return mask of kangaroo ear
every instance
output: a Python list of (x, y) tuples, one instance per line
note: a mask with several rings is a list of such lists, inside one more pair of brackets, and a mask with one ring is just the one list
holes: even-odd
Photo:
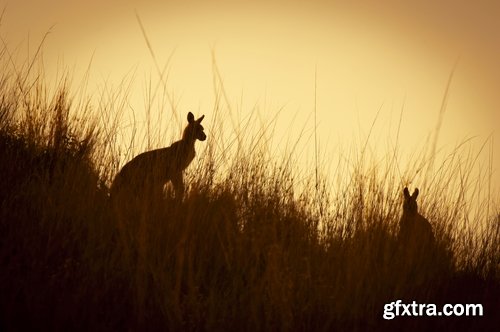
[(199, 123), (202, 123), (200, 122), (204, 119), (204, 115), (203, 115), (197, 120), (195, 120)]
[(190, 123), (194, 122), (194, 116), (190, 111), (187, 116), (188, 123)]
[(407, 187), (405, 187), (403, 191), (404, 195), (404, 196), (406, 199), (410, 198), (410, 196), (409, 191)]
[(415, 189), (412, 195), (412, 197), (415, 201), (417, 199), (419, 192), (418, 188), (415, 188)]

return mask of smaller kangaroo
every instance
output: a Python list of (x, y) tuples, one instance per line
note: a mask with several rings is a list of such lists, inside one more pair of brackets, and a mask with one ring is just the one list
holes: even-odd
[(416, 200), (420, 191), (416, 188), (411, 196), (407, 187), (405, 187), (403, 191), (404, 196), (403, 209), (403, 213), (399, 225), (400, 225), (399, 238), (403, 243), (404, 245), (413, 243), (416, 246), (421, 246), (432, 245), (434, 242), (434, 236), (432, 227), (428, 220), (418, 213), (418, 206)]
[(206, 136), (201, 122), (204, 118), (204, 114), (195, 121), (193, 113), (189, 112), (187, 116), (188, 124), (183, 132), (182, 139), (173, 143), (171, 146), (149, 151), (142, 153), (135, 157), (125, 165), (116, 176), (112, 184), (110, 191), (111, 198), (115, 199), (118, 197), (126, 199), (133, 197), (140, 197), (144, 199), (162, 198), (163, 194), (163, 186), (170, 180), (174, 188), (176, 199), (182, 199), (184, 192), (183, 172), (195, 157), (195, 140), (206, 141)]

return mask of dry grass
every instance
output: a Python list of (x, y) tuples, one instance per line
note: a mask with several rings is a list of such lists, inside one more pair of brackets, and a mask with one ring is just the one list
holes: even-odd
[[(426, 157), (417, 158), (408, 170), (398, 169), (397, 154), (393, 149), (383, 164), (373, 162), (363, 148), (350, 154), (331, 182), (312, 174), (304, 179), (287, 159), (277, 162), (266, 147), (272, 133), (272, 124), (249, 137), (252, 118), (238, 125), (228, 137), (222, 135), (223, 122), (231, 110), (223, 107), (220, 99), (216, 102), (212, 130), (219, 128), (221, 136), (210, 135), (204, 154), (195, 162), (188, 176), (189, 190), (182, 204), (173, 201), (143, 202), (134, 208), (134, 213), (118, 217), (108, 205), (107, 186), (119, 163), (114, 143), (117, 133), (116, 126), (98, 126), (87, 102), (70, 100), (68, 86), (64, 83), (52, 94), (47, 92), (39, 75), (9, 71), (6, 64), (0, 82), (0, 329), (5, 330), (283, 330), (367, 330), (387, 328), (421, 329), (432, 327), (482, 329), (498, 324), (500, 285), (499, 220), (479, 213), (471, 220), (463, 191), (475, 189), (475, 180), (470, 178), (468, 164), (474, 159), (458, 150), (424, 179), (410, 176), (426, 165)], [(401, 212), (402, 183), (400, 174), (414, 183), (429, 183), (422, 191), (421, 210), (436, 228), (437, 248), (430, 256), (404, 251), (396, 239), (397, 225)], [(428, 303), (482, 303), (486, 316), (439, 319), (411, 318), (382, 321), (383, 305), (398, 299)], [(110, 115), (114, 111), (113, 104), (103, 102), (97, 111)], [(482, 232), (470, 232), (471, 225), (485, 225)]]

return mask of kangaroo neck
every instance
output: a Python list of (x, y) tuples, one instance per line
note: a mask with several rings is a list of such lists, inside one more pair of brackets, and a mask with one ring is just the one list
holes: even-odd
[(411, 218), (415, 218), (418, 214), (417, 212), (413, 212), (403, 211), (402, 218), (405, 219)]
[(192, 148), (194, 150), (195, 143), (196, 139), (188, 138), (187, 137), (183, 137), (179, 142), (187, 148)]

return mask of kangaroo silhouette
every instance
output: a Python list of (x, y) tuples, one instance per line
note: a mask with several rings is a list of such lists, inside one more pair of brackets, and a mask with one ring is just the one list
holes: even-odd
[(403, 191), (404, 196), (402, 217), (401, 217), (399, 225), (400, 226), (399, 235), (400, 240), (402, 241), (404, 245), (423, 246), (434, 244), (434, 236), (432, 227), (428, 220), (420, 214), (418, 212), (418, 206), (416, 200), (420, 191), (416, 188), (411, 196), (407, 187), (405, 187)]
[(126, 164), (122, 168), (115, 178), (110, 189), (110, 195), (114, 200), (118, 197), (126, 199), (130, 197), (134, 197), (142, 199), (157, 199), (163, 197), (163, 189), (165, 184), (169, 181), (173, 184), (176, 199), (182, 199), (185, 190), (183, 178), (183, 172), (193, 160), (195, 156), (195, 140), (206, 141), (206, 136), (201, 122), (204, 118), (204, 114), (195, 121), (193, 113), (189, 112), (187, 116), (188, 124), (183, 132), (182, 139), (165, 148), (156, 149), (139, 154)]

